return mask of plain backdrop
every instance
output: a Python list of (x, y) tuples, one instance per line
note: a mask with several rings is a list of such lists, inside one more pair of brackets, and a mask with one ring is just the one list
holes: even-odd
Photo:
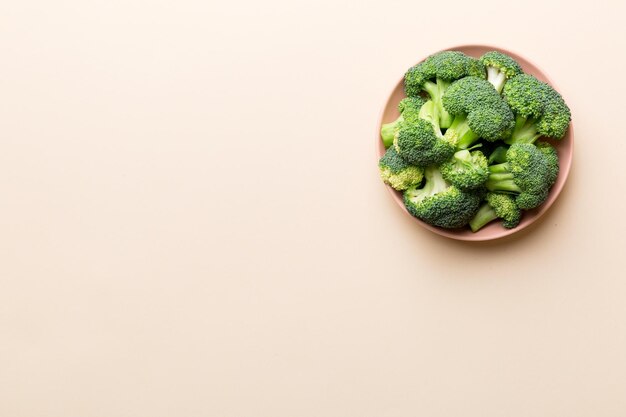
[[(623, 1), (548, 2), (292, 1), (111, 0), (5, 1), (0, 6), (0, 413), (3, 417), (395, 417), (418, 416), (441, 417), (623, 417), (626, 413), (625, 137), (624, 131), (626, 7)], [(458, 243), (427, 232), (397, 207), (378, 178), (374, 145), (377, 116), (389, 91), (407, 68), (432, 51), (469, 42), (507, 47), (536, 63), (556, 82), (571, 108), (575, 122), (574, 164), (564, 192), (542, 221), (511, 239), (484, 244)]]

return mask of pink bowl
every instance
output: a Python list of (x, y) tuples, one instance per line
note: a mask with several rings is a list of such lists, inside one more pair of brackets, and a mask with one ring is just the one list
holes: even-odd
[[(546, 212), (554, 202), (563, 188), (571, 167), (573, 152), (573, 124), (570, 125), (565, 135), (560, 141), (549, 141), (557, 148), (560, 164), (560, 171), (556, 182), (552, 188), (546, 202), (536, 209), (524, 212), (523, 218), (518, 226), (512, 229), (506, 229), (497, 221), (490, 223), (474, 234), (469, 228), (455, 229), (446, 229), (432, 226), (410, 215), (403, 204), (402, 193), (387, 186), (393, 198), (406, 214), (410, 216), (422, 226), (427, 229), (440, 235), (454, 239), (469, 241), (483, 241), (501, 238), (523, 230), (534, 222)], [(551, 85), (559, 91), (556, 85), (537, 66), (518, 54), (501, 48), (482, 45), (462, 45), (449, 48), (446, 50), (454, 50), (463, 52), (468, 55), (478, 57), (489, 51), (496, 50), (507, 54), (514, 58), (522, 67), (524, 71)], [(377, 125), (376, 140), (377, 154), (379, 158), (386, 152), (380, 136), (381, 125), (395, 120), (399, 115), (397, 104), (405, 97), (402, 77), (390, 94), (383, 108)]]

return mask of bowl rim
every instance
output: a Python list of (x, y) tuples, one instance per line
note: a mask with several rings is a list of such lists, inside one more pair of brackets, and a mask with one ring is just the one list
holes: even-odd
[[(481, 235), (480, 231), (470, 235), (457, 233), (457, 229), (447, 229), (433, 226), (411, 215), (406, 208), (398, 194), (399, 192), (387, 184), (384, 184), (390, 194), (403, 211), (424, 228), (441, 236), (460, 241), (487, 241), (499, 239), (510, 236), (523, 230), (536, 223), (545, 214), (558, 198), (568, 179), (573, 161), (574, 145), (574, 133), (573, 120), (571, 120), (566, 134), (570, 143), (568, 158), (570, 162), (560, 167), (559, 176), (562, 180), (555, 183), (550, 191), (553, 197), (549, 204), (543, 204), (534, 210), (533, 218), (528, 222), (511, 229), (502, 228), (502, 232), (495, 234), (487, 234)], [(535, 67), (548, 84), (560, 93), (560, 89), (546, 72), (532, 61), (514, 51), (496, 46), (484, 44), (474, 43), (470, 44), (462, 44), (440, 49), (426, 55), (414, 64), (420, 63), (429, 56), (437, 52), (475, 48), (481, 48), (498, 51), (510, 55), (520, 57)], [(404, 72), (399, 80), (395, 83), (386, 98), (379, 112), (375, 135), (375, 152), (377, 164), (381, 156), (381, 147), (384, 152), (380, 133), (385, 112), (397, 87), (404, 82)]]

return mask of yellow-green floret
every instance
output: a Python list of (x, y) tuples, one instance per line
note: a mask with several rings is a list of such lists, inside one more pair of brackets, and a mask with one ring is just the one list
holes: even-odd
[(471, 152), (465, 149), (456, 152), (451, 159), (443, 163), (440, 168), (443, 178), (453, 185), (463, 190), (469, 190), (478, 188), (485, 183), (489, 175), (488, 164), (487, 159), (481, 151), (477, 150)]
[(404, 190), (413, 186), (417, 186), (421, 184), (423, 177), (423, 169), (414, 165), (408, 163), (400, 157), (394, 147), (390, 147), (379, 161), (379, 169), (381, 177), (385, 183), (397, 190)]

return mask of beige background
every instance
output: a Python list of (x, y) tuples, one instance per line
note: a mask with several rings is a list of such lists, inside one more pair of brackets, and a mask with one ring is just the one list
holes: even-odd
[[(432, 12), (425, 2), (285, 1), (245, 2), (114, 0), (4, 1), (0, 9), (0, 417), (208, 416), (213, 417), (457, 417), (626, 416), (626, 292), (624, 124), (626, 9), (622, 2), (501, 2), (447, 2), (443, 12)], [(491, 244), (461, 244), (426, 232), (398, 209), (377, 177), (373, 134), (378, 113), (389, 90), (407, 67), (429, 52), (460, 43), (490, 43), (515, 50), (541, 66), (558, 84), (574, 113), (576, 141), (574, 168), (561, 198), (540, 223), (517, 238)]]

